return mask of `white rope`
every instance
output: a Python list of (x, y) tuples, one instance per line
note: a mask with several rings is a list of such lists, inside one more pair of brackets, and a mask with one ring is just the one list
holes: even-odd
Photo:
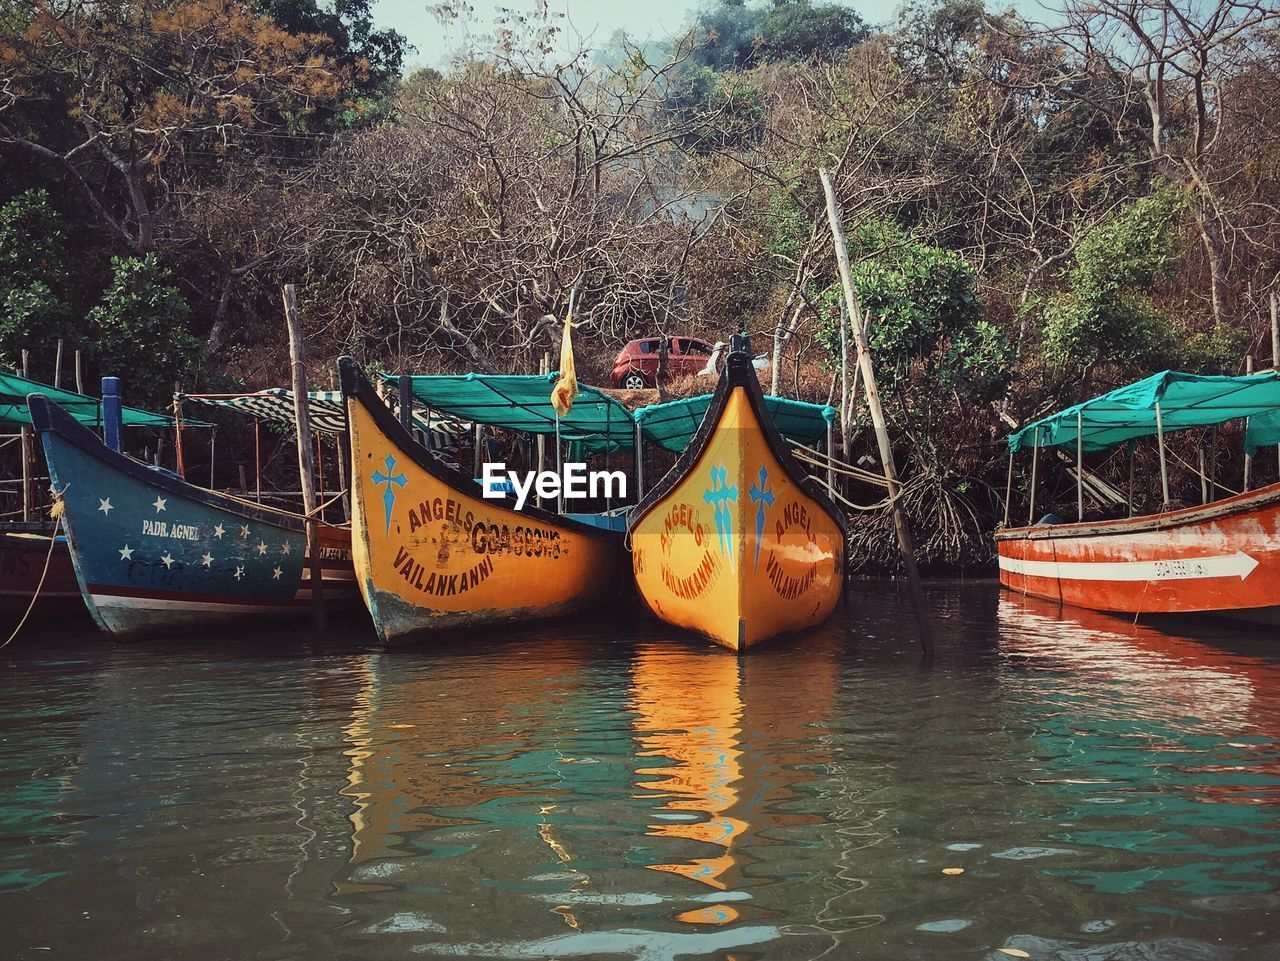
[(54, 518), (55, 525), (50, 537), (50, 544), (43, 570), (35, 592), (22, 618), (9, 637), (0, 645), (0, 649), (7, 647), (18, 635), (26, 623), (40, 596), (50, 568), (52, 555), (57, 544), (58, 533), (62, 526), (62, 517), (64, 510), (63, 495), (70, 485), (66, 486), (61, 493), (54, 492), (55, 501), (50, 511), (50, 516)]

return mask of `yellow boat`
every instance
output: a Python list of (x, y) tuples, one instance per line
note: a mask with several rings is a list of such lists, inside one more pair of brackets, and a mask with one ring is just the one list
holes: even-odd
[(354, 360), (344, 356), (339, 364), (352, 456), (352, 556), (358, 582), (380, 638), (386, 646), (437, 630), (546, 618), (584, 609), (617, 595), (623, 549), (622, 534), (532, 506), (517, 511), (498, 501), (483, 499), (476, 481), (418, 445), (390, 412)]
[[(747, 350), (732, 351), (699, 428), (673, 467), (634, 509), (629, 525), (636, 588), (656, 617), (740, 652), (768, 638), (812, 627), (828, 618), (842, 592), (846, 540), (844, 515), (793, 458), (770, 417)], [(746, 345), (736, 336), (735, 347)]]

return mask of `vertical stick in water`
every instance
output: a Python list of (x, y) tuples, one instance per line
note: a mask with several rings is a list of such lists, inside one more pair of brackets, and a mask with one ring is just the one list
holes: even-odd
[(316, 516), (315, 468), (310, 440), (311, 435), (305, 355), (299, 312), (294, 284), (285, 284), (283, 288), (283, 302), (289, 337), (299, 468), (310, 568), (310, 581), (314, 640), (322, 639), (325, 628), (325, 619), (318, 522)]
[(825, 192), (828, 217), (832, 231), (835, 251), (850, 323), (854, 334), (865, 395), (875, 431), (890, 498), (891, 512), (917, 620), (922, 647), (927, 655), (933, 652), (933, 639), (915, 561), (914, 550), (906, 517), (900, 501), (901, 490), (883, 411), (880, 404), (870, 352), (854, 285), (844, 234), (841, 215), (830, 173), (823, 168), (819, 173)]

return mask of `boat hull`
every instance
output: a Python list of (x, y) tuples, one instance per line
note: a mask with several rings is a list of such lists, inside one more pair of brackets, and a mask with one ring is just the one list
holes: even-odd
[(340, 364), (351, 446), (353, 559), (358, 582), (380, 638), (388, 645), (409, 641), (437, 631), (549, 618), (585, 609), (619, 596), (623, 536), (532, 507), (518, 512), (499, 501), (483, 499), (473, 479), (449, 467), (412, 440), (386, 408), (353, 360), (344, 357)]
[[(31, 604), (32, 599), (39, 589), (39, 599), (32, 610), (34, 614), (43, 618), (67, 616), (84, 617), (84, 610), (66, 539), (60, 535), (50, 551), (50, 530), (31, 524), (29, 529), (0, 529), (0, 614), (7, 618), (20, 618)], [(46, 561), (49, 569), (45, 575)]]
[(1208, 504), (1173, 512), (1105, 522), (1030, 527), (999, 531), (996, 536), (1001, 582), (1011, 590), (1098, 611), (1132, 614), (1211, 613), (1270, 625), (1280, 621), (1280, 484)]
[[(303, 518), (191, 485), (174, 475), (152, 469), (104, 446), (98, 438), (44, 398), (32, 396), (32, 417), (41, 435), (53, 485), (63, 503), (63, 523), (80, 592), (99, 628), (117, 638), (134, 639), (200, 629), (249, 618), (305, 615), (311, 604), (311, 583)], [(326, 603), (338, 607), (355, 604), (356, 592), (350, 560), (350, 533), (324, 524), (321, 528), (322, 571)]]
[(631, 528), (632, 565), (638, 591), (654, 614), (664, 621), (739, 651), (778, 635), (804, 630), (826, 620), (839, 600), (843, 586), (845, 539), (844, 518), (795, 462), (767, 417), (756, 377), (745, 355), (733, 354), (697, 433), (674, 467), (634, 511)]

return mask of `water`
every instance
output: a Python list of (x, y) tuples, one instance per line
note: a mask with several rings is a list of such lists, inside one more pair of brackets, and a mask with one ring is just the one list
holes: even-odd
[(629, 612), (382, 654), (356, 633), (316, 649), (279, 637), (121, 646), (99, 639), (25, 636), (0, 655), (0, 957), (20, 959), (625, 958), (1008, 958), (995, 949), (1016, 948), (1037, 959), (1266, 959), (1280, 957), (1280, 649), (1268, 635), (1205, 625), (1193, 637), (1009, 596), (990, 584), (932, 586), (941, 653), (932, 667), (921, 666), (904, 603), (882, 584), (855, 590), (850, 610), (807, 638), (761, 648), (741, 661)]

